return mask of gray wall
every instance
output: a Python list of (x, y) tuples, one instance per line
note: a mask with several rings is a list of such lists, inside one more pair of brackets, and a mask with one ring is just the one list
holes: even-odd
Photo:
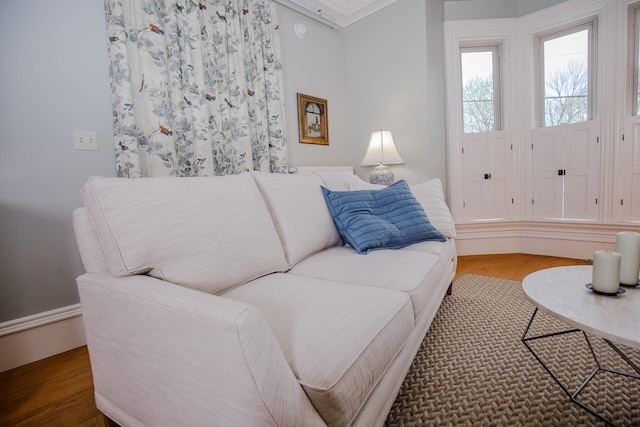
[(444, 12), (444, 3), (440, 0), (426, 0), (426, 14), (427, 46), (426, 55), (427, 67), (426, 74), (428, 115), (427, 119), (428, 163), (428, 178), (441, 178), (446, 198), (448, 188), (447, 177), (446, 113), (444, 58), (444, 32), (443, 28)]
[[(335, 31), (329, 27), (285, 7), (277, 5), (277, 10), (280, 29), (280, 39), (282, 56), (286, 111), (289, 162), (291, 166), (308, 166), (312, 165), (341, 166), (351, 165), (350, 158), (351, 146), (348, 136), (347, 91), (345, 73), (344, 32)], [(297, 107), (297, 92), (325, 99), (328, 103), (329, 145), (304, 144), (299, 142)], [(295, 23), (305, 24), (308, 32), (304, 38), (297, 37), (294, 32)]]
[(444, 16), (445, 20), (483, 19), (506, 18), (523, 16), (566, 1), (567, 0), (444, 0), (445, 11)]
[[(352, 159), (360, 176), (366, 179), (372, 168), (358, 166), (366, 150), (370, 133), (381, 128), (391, 130), (398, 150), (406, 164), (391, 166), (397, 179), (405, 179), (410, 183), (419, 183), (431, 177), (446, 177), (446, 161), (443, 154), (444, 140), (444, 122), (434, 123), (430, 112), (434, 107), (444, 109), (443, 93), (430, 93), (428, 82), (428, 68), (441, 61), (441, 52), (435, 52), (436, 57), (427, 61), (428, 38), (433, 37), (442, 40), (442, 11), (439, 6), (434, 12), (436, 28), (427, 28), (427, 18), (426, 1), (400, 0), (387, 7), (349, 26), (345, 31), (349, 124), (349, 136), (354, 149)], [(441, 64), (433, 67), (437, 73), (435, 85), (442, 75)]]
[[(72, 231), (71, 215), (74, 208), (80, 205), (79, 189), (90, 175), (114, 176), (114, 156), (111, 148), (112, 121), (103, 6), (101, 1), (69, 0), (1, 0), (0, 5), (0, 107), (0, 322), (77, 303), (78, 297), (74, 278), (83, 272)], [(73, 151), (73, 129), (93, 129), (98, 131), (99, 151)]]
[[(75, 278), (83, 272), (72, 229), (72, 210), (81, 205), (79, 190), (90, 175), (115, 176), (112, 131), (113, 133), (103, 1), (74, 0), (36, 0), (27, 3), (19, 0), (1, 0), (0, 5), (0, 129), (0, 289), (0, 322), (78, 303)], [(278, 5), (281, 43), (283, 54), (289, 159), (291, 165), (349, 165), (351, 147), (348, 139), (345, 64), (343, 34)], [(328, 99), (329, 106), (330, 143), (328, 147), (298, 143), (296, 91)], [(98, 131), (99, 151), (75, 151), (73, 147), (73, 129), (94, 129)], [(309, 29), (305, 39), (298, 39), (292, 30), (294, 22), (304, 22)]]
[[(78, 303), (75, 277), (83, 272), (73, 235), (71, 217), (73, 209), (81, 204), (79, 189), (90, 175), (114, 176), (111, 108), (103, 2), (78, 0), (0, 0), (0, 185), (0, 322)], [(442, 22), (452, 3), (480, 11), (487, 9), (486, 1), (401, 0), (339, 32), (278, 5), (284, 71), (289, 159), (290, 165), (352, 165), (365, 180), (371, 169), (358, 166), (368, 143), (369, 132), (382, 127), (392, 130), (400, 153), (406, 163), (392, 167), (397, 177), (416, 183), (439, 176), (446, 185), (446, 158), (443, 73)], [(300, 144), (298, 140), (296, 92), (328, 99), (329, 105), (330, 146)], [(98, 133), (100, 151), (74, 151), (72, 129), (95, 129)], [(297, 22), (306, 23), (309, 32), (303, 40), (294, 36), (293, 25)], [(524, 0), (517, 0), (515, 14), (524, 13), (529, 4)], [(556, 4), (558, 0), (541, 0), (538, 4)]]

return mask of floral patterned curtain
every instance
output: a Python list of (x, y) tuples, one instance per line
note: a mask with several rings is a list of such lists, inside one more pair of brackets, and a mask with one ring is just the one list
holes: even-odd
[(125, 177), (156, 176), (205, 176), (233, 174), (248, 170), (283, 172), (287, 169), (281, 62), (275, 7), (271, 0), (105, 0), (115, 133), (116, 164), (118, 175)]

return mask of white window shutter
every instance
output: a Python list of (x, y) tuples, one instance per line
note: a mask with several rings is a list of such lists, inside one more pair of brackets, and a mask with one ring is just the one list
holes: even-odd
[(598, 122), (590, 121), (576, 124), (564, 125), (564, 161), (566, 173), (564, 177), (564, 191), (565, 195), (564, 206), (564, 218), (571, 219), (597, 220), (597, 208), (596, 199), (598, 198), (599, 166), (600, 151), (597, 139), (599, 132)]
[(640, 221), (640, 117), (634, 116), (625, 118), (624, 133), (624, 140), (622, 143), (622, 210), (622, 221)]
[(463, 211), (465, 220), (475, 220), (505, 218), (510, 218), (513, 212), (512, 201), (513, 178), (512, 174), (513, 158), (511, 147), (511, 132), (505, 131), (477, 133), (470, 133), (464, 134), (463, 139), (464, 152), (463, 157), (463, 192), (464, 206)]
[(513, 211), (513, 206), (512, 202), (513, 194), (513, 177), (512, 173), (513, 163), (513, 156), (511, 146), (512, 143), (511, 132), (505, 131), (501, 131), (488, 134), (488, 158), (489, 168), (488, 170), (491, 175), (491, 179), (487, 181), (488, 189), (488, 210), (487, 215), (492, 218), (508, 218), (512, 217)]
[(537, 128), (532, 131), (532, 170), (533, 218), (562, 218), (563, 196), (563, 177), (557, 172), (564, 169), (563, 158), (563, 138), (562, 125), (557, 127)]
[(465, 133), (463, 137), (464, 154), (462, 155), (463, 161), (463, 200), (464, 206), (462, 211), (464, 220), (485, 219), (487, 214), (487, 194), (484, 175), (487, 171), (489, 166), (488, 155), (488, 138), (487, 133)]

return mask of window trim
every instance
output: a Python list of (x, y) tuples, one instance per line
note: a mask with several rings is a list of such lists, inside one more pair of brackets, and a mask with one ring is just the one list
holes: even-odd
[(627, 108), (627, 113), (633, 116), (638, 116), (640, 112), (640, 107), (638, 99), (638, 92), (640, 88), (638, 82), (640, 75), (640, 69), (639, 65), (640, 57), (640, 2), (629, 3), (627, 10), (627, 49), (628, 53), (627, 58), (632, 58), (632, 61), (628, 61), (627, 66), (628, 74), (627, 85), (630, 96), (625, 100)]
[(596, 103), (597, 73), (597, 57), (598, 17), (594, 16), (587, 19), (572, 23), (543, 32), (538, 33), (534, 35), (534, 65), (535, 63), (534, 82), (535, 122), (537, 128), (550, 127), (545, 125), (545, 97), (544, 54), (544, 42), (585, 30), (589, 30), (587, 60), (587, 121), (594, 120), (597, 116)]
[[(501, 68), (503, 47), (501, 42), (486, 41), (470, 44), (460, 44), (459, 47), (458, 57), (460, 66), (460, 78), (463, 74), (462, 63), (462, 53), (485, 52), (492, 52), (493, 82), (493, 96), (494, 118), (494, 126), (493, 133), (504, 130), (503, 122), (502, 95), (503, 91), (502, 88), (503, 82)], [(469, 133), (464, 131), (464, 97), (461, 95), (462, 120), (462, 134)], [(464, 85), (460, 80), (460, 89), (462, 94), (464, 90)]]

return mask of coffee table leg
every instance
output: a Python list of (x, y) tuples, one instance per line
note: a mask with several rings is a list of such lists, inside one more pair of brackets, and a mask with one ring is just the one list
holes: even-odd
[[(633, 378), (640, 380), (640, 376), (608, 368), (605, 368), (601, 366), (596, 354), (586, 333), (578, 329), (574, 329), (530, 337), (527, 336), (535, 318), (538, 312), (538, 308), (536, 307), (523, 334), (521, 340), (523, 343), (552, 378), (556, 382), (572, 401), (609, 425), (616, 426), (613, 422), (597, 412), (589, 406), (583, 403), (578, 399), (578, 395), (595, 376), (600, 371), (604, 371)], [(574, 393), (570, 393), (564, 385), (559, 380), (530, 346), (527, 341), (531, 341), (575, 332), (582, 332), (587, 343), (595, 363), (596, 367), (578, 387)], [(640, 375), (640, 370), (624, 353), (608, 340), (604, 339), (607, 344), (628, 364)]]
[[(616, 346), (610, 341), (606, 339), (603, 339), (623, 360), (636, 371), (636, 373), (640, 374), (640, 368), (636, 365)], [(640, 376), (627, 373), (615, 370), (604, 368), (606, 370), (610, 372), (629, 377), (640, 379)]]
[(528, 341), (531, 341), (544, 338), (580, 331), (579, 329), (570, 330), (536, 336), (530, 337), (526, 337), (534, 320), (538, 312), (538, 308), (536, 307), (526, 328), (521, 339), (523, 343), (536, 359), (548, 373), (553, 379), (569, 397), (573, 400), (572, 395), (559, 380), (547, 366), (541, 358), (537, 355), (533, 349), (529, 346)]

